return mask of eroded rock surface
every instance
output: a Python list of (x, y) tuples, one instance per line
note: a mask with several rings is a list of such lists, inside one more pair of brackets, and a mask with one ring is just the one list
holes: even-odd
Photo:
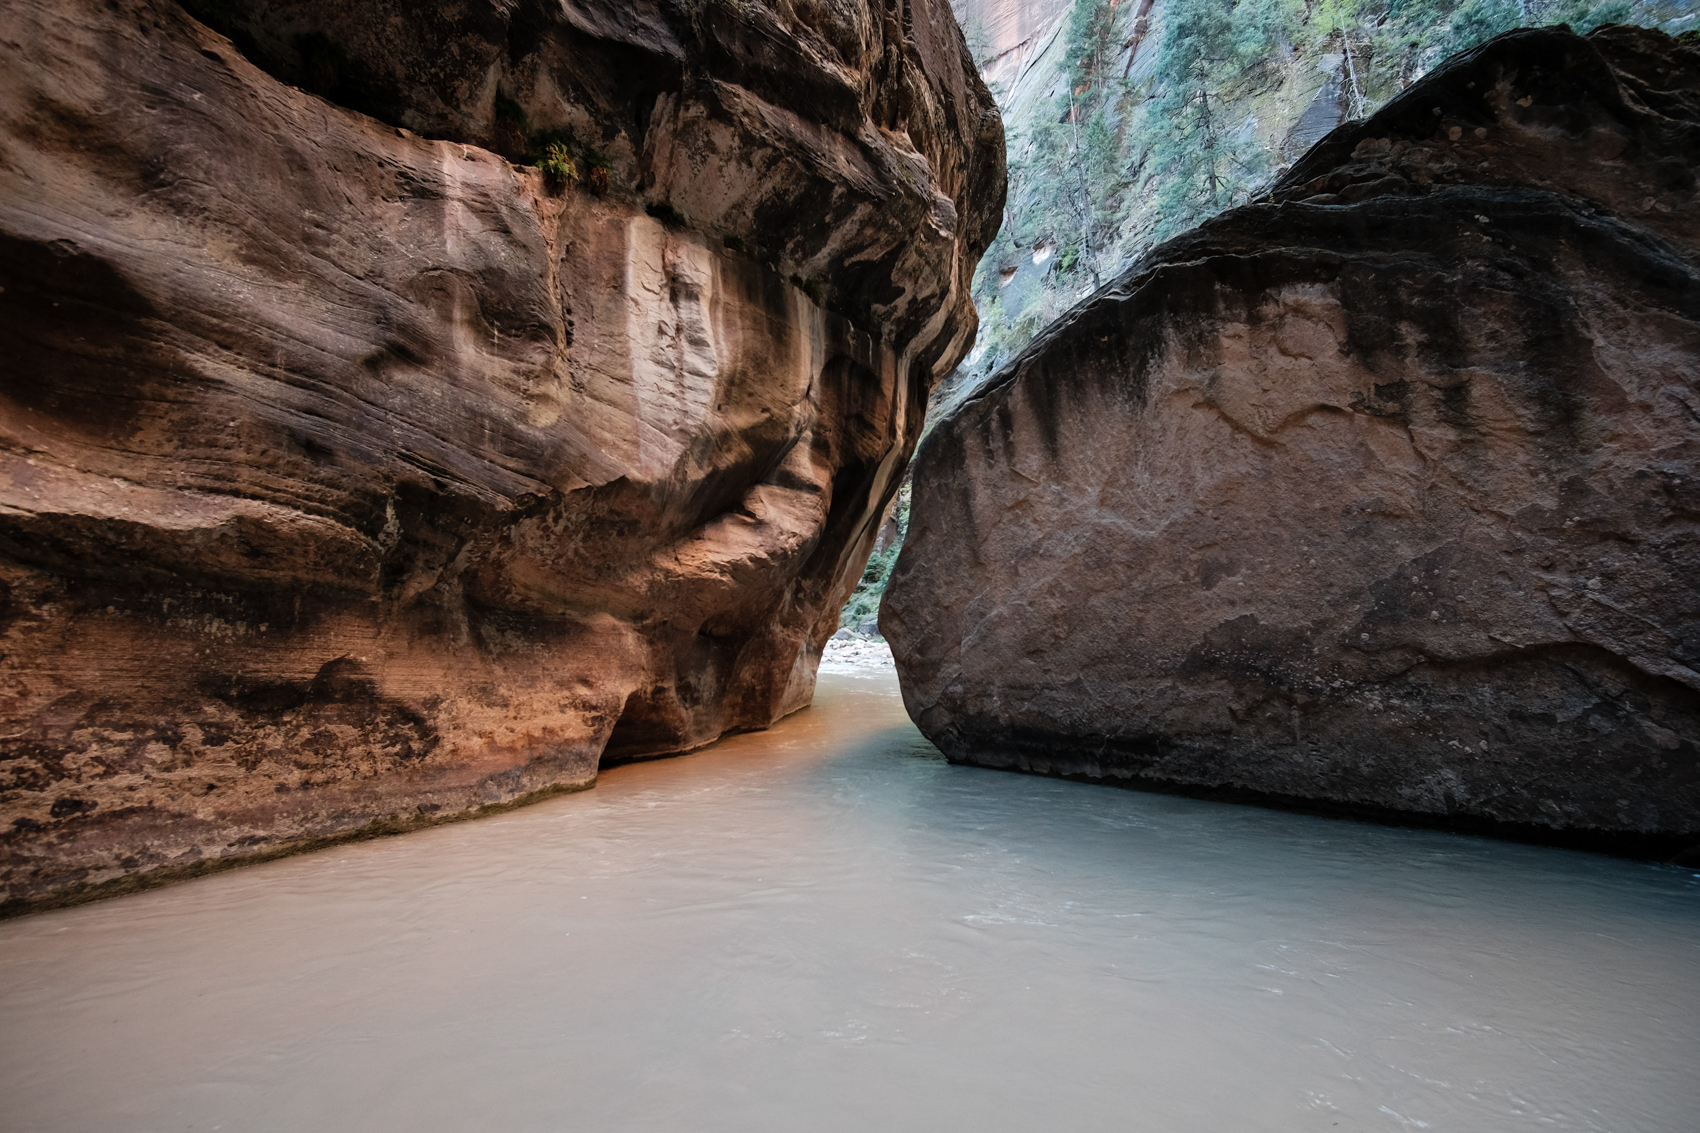
[[(1044, 42), (1056, 29), (1071, 7), (1072, 0), (952, 0), (952, 7), (968, 35), (970, 45), (981, 53), (977, 61), (982, 66), (982, 74), (989, 84), (1007, 86), (1015, 82), (1028, 62), (1044, 48)], [(1145, 15), (1149, 15), (1152, 0), (1141, 0)]]
[[(1002, 212), (1002, 129), (943, 0), (880, 4), (464, 4), (430, 12), (393, 2), (197, 5), (230, 39), (163, 0), (25, 2), (0, 11), (0, 576), (0, 899), (17, 909), (358, 831), (427, 822), (593, 781), (599, 762), (684, 751), (734, 729), (761, 728), (810, 701), (816, 664), (917, 436), (928, 390), (974, 338), (969, 277)], [(561, 184), (503, 158), (527, 147), (520, 121), (606, 156), (606, 184)]]
[(910, 534), (881, 611), (913, 719), (954, 760), (1030, 771), (1322, 801), (1367, 809), (1677, 839), (1700, 833), (1700, 262), (1695, 172), (1700, 153), (1700, 53), (1655, 32), (1608, 27), (1585, 39), (1559, 29), (1511, 33), (1449, 63), (1370, 119), (1335, 132), (1292, 171), (1267, 202), (1236, 210), (1161, 248), (1040, 338), (983, 393), (937, 427), (918, 453)]

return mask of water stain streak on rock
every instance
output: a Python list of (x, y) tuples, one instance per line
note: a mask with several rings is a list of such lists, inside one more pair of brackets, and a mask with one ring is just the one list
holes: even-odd
[(1261, 202), (1231, 212), (1160, 248), (1045, 334), (931, 435), (918, 456), (910, 533), (881, 611), (913, 719), (954, 760), (1047, 773), (1309, 800), (1384, 811), (1679, 839), (1700, 833), (1700, 206), (1700, 52), (1655, 32), (1608, 27), (1584, 39), (1561, 29), (1512, 33), (1452, 61), (1369, 119), (1334, 131)]

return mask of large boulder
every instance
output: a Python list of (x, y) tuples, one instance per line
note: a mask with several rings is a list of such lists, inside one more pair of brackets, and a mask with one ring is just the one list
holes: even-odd
[[(928, 391), (974, 339), (969, 278), (1002, 213), (1002, 127), (944, 0), (886, 4), (502, 2), (192, 4), (206, 24), (166, 0), (19, 0), (0, 9), (0, 664), (0, 903), (22, 910), (368, 830), (400, 829), (593, 782), (600, 762), (683, 751), (807, 705), (820, 652), (861, 570), (920, 428)], [(521, 163), (556, 148), (552, 174)]]
[(1700, 52), (1654, 31), (1607, 27), (1584, 39), (1560, 28), (1512, 33), (1452, 60), (1370, 119), (1338, 129), (1262, 199), (1161, 247), (1042, 336), (924, 442), (918, 454), (910, 532), (881, 611), (912, 718), (952, 760), (1027, 771), (1483, 822), (1677, 841), (1700, 833), (1700, 208)]

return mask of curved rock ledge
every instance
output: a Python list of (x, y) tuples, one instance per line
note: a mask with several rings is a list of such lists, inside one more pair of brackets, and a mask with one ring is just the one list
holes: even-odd
[(1324, 803), (1348, 808), (1678, 841), (1700, 835), (1700, 209), (1700, 53), (1656, 32), (1608, 27), (1585, 39), (1560, 29), (1512, 33), (1451, 61), (1369, 120), (1341, 128), (1306, 157), (1264, 202), (1238, 209), (1163, 247), (1049, 331), (925, 441), (917, 457), (910, 533), (881, 610), (912, 718), (953, 761), (1129, 783)]
[[(251, 4), (219, 35), (166, 0), (32, 0), (0, 11), (0, 404), (0, 905), (14, 912), (351, 834), (436, 821), (593, 781), (600, 761), (678, 753), (807, 705), (817, 663), (918, 434), (928, 391), (974, 338), (968, 280), (1001, 215), (1002, 129), (943, 0), (869, 5), (463, 4), (425, 14), (399, 2)], [(596, 156), (604, 183), (562, 184), (489, 148), (526, 149), (519, 118)]]

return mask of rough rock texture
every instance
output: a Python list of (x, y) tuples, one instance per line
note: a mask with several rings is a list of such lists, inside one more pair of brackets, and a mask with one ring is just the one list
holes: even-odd
[[(593, 781), (600, 761), (684, 751), (734, 729), (760, 728), (810, 701), (817, 659), (867, 555), (918, 431), (928, 390), (974, 338), (968, 279), (1002, 212), (1002, 127), (943, 0), (865, 4), (295, 3), (199, 6), (234, 42), (164, 0), (23, 0), (0, 7), (0, 735), (0, 900), (22, 909), (364, 830), (402, 828)], [(536, 130), (568, 131), (612, 165), (606, 186), (555, 184), (483, 147), (526, 148), (518, 116)]]
[(881, 611), (913, 719), (953, 761), (1120, 781), (1321, 801), (1356, 808), (1672, 839), (1700, 833), (1700, 491), (1700, 53), (1655, 32), (1609, 27), (1585, 39), (1560, 29), (1512, 33), (1451, 61), (1369, 120), (1335, 131), (1263, 203), (1239, 209), (1163, 247), (1051, 329), (924, 442), (917, 459), (910, 533)]
[[(1006, 85), (1015, 81), (1022, 69), (1044, 47), (1044, 41), (1054, 34), (1072, 5), (1072, 0), (952, 0), (952, 9), (969, 36), (970, 45), (980, 52), (981, 74), (989, 83)], [(1149, 13), (1150, 0), (1141, 0), (1142, 7)]]

